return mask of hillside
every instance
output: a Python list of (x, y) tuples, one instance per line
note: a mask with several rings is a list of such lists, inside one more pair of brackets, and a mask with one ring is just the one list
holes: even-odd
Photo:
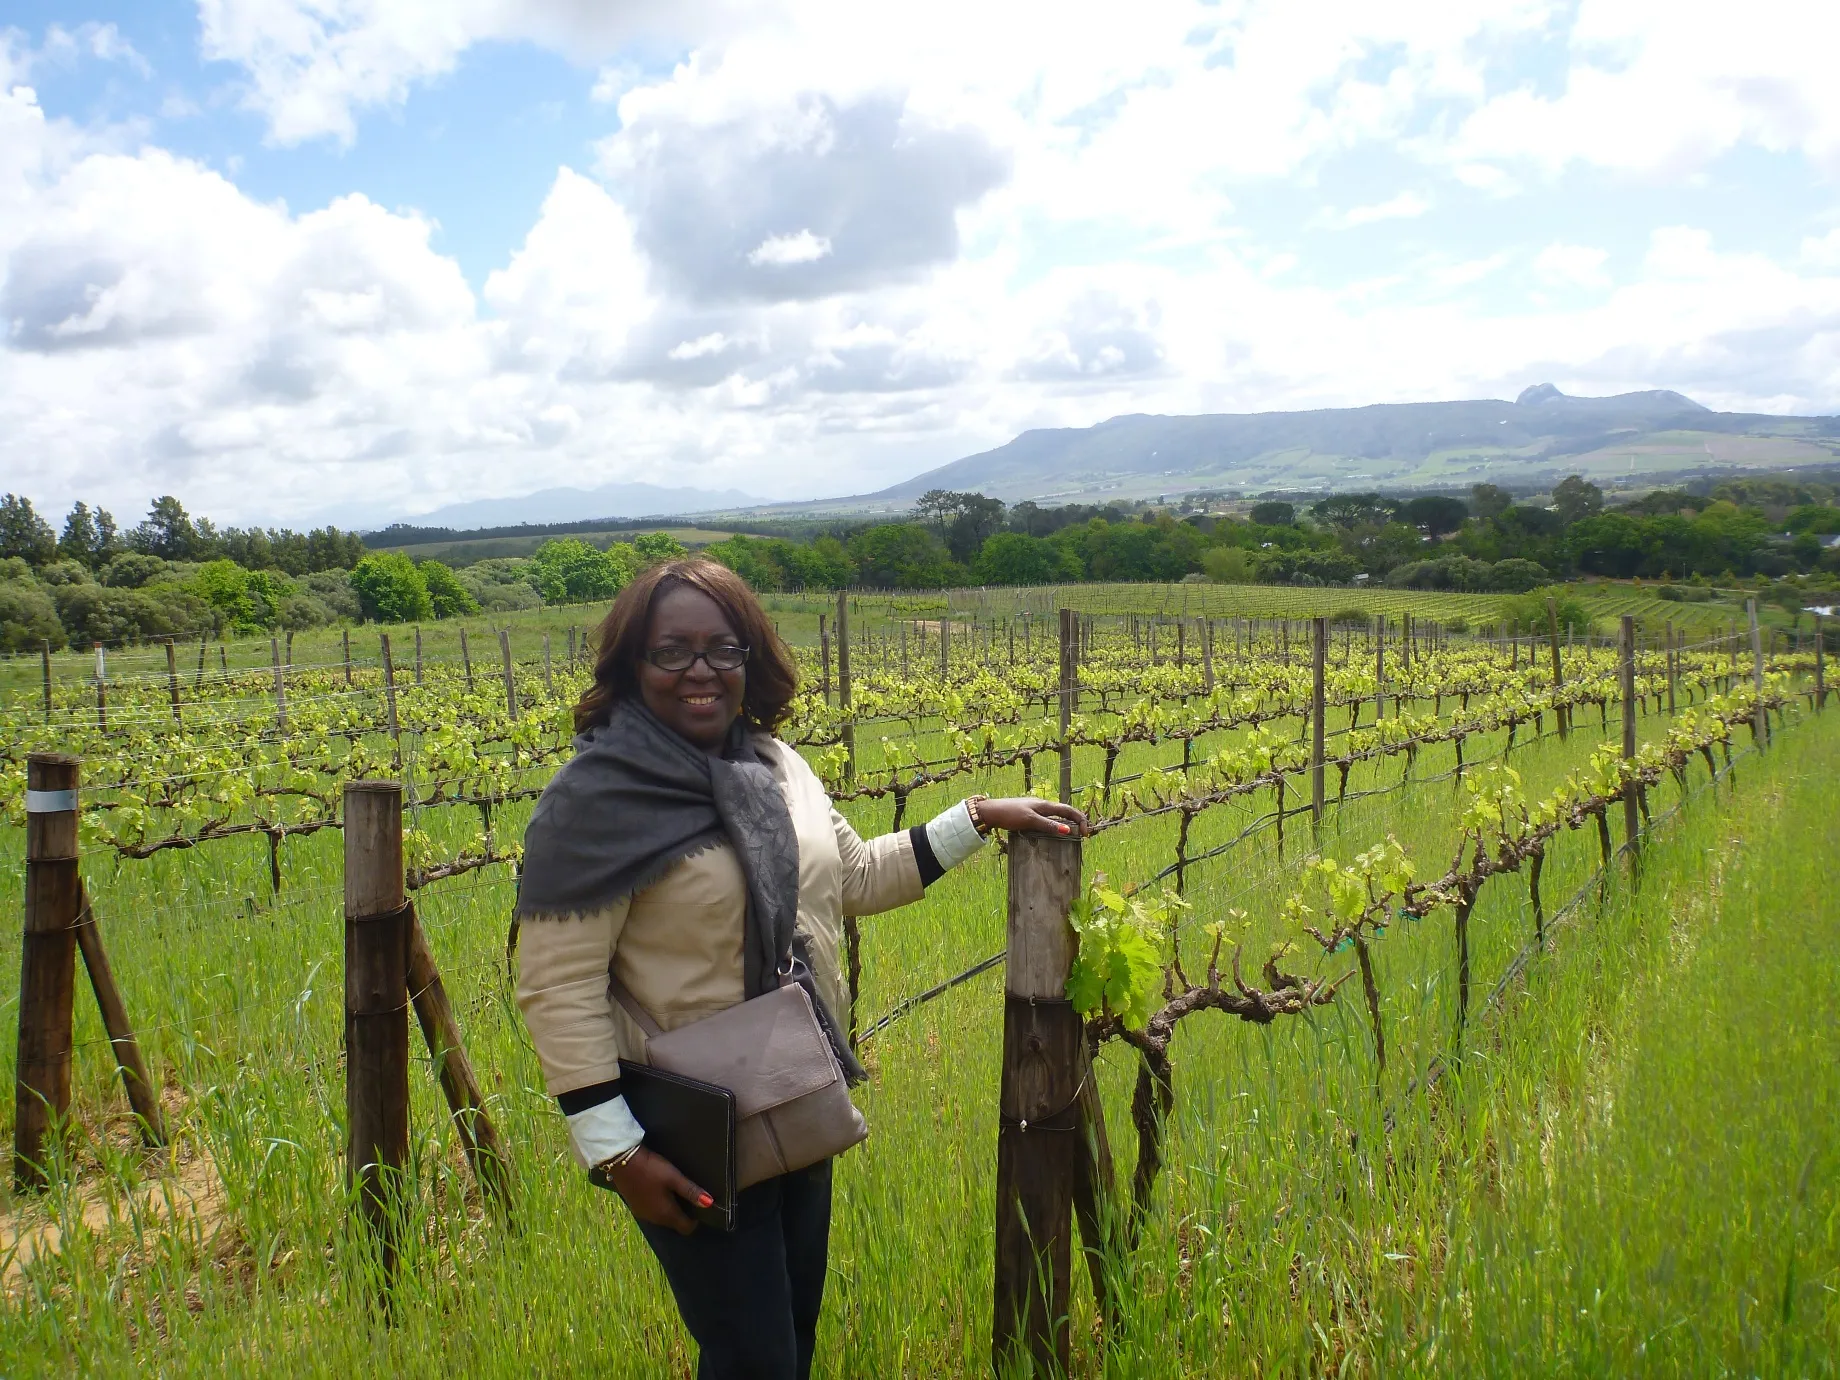
[(1601, 479), (1675, 475), (1736, 467), (1789, 467), (1840, 462), (1840, 418), (1717, 413), (1674, 391), (1657, 390), (1600, 398), (1573, 397), (1543, 383), (1527, 389), (1513, 402), (1490, 400), (1392, 404), (1308, 411), (1184, 416), (1125, 415), (1086, 428), (1028, 430), (1001, 447), (959, 460), (853, 502), (869, 505), (906, 503), (929, 489), (973, 490), (1006, 500), (1089, 501), (1102, 497), (1136, 498), (1203, 488), (1274, 489), (1461, 486), (1486, 481), (1533, 487), (1574, 472)]

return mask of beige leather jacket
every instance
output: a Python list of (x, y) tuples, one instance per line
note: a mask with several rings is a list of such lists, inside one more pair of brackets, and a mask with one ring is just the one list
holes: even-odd
[[(746, 882), (731, 848), (724, 843), (686, 859), (646, 890), (582, 918), (528, 920), (521, 926), (518, 1001), (531, 1033), (550, 1093), (557, 1096), (618, 1078), (618, 1058), (644, 1062), (644, 1037), (609, 995), (609, 973), (613, 971), (664, 1030), (673, 1029), (742, 1002)], [(788, 803), (800, 853), (798, 929), (809, 937), (815, 979), (840, 1024), (847, 1023), (847, 1002), (839, 965), (841, 918), (884, 911), (918, 899), (924, 890), (912, 842), (906, 831), (864, 841), (832, 805), (819, 779), (793, 748), (760, 735), (755, 743), (774, 771)]]

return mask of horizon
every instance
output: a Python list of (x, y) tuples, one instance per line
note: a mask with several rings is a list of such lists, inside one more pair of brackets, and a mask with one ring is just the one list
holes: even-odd
[(637, 7), (609, 17), (554, 0), (493, 0), (429, 24), (418, 0), (369, 0), (332, 11), (304, 0), (22, 0), (0, 34), (0, 302), (0, 483), (56, 513), (78, 500), (132, 514), (163, 492), (233, 524), (366, 526), (555, 489), (639, 483), (795, 502), (868, 495), (1036, 430), (1083, 429), (1122, 417), (1256, 414), (1450, 400), (1509, 400), (1539, 381), (1578, 397), (1672, 390), (1714, 410), (1811, 417), (1840, 414), (1840, 98), (1818, 59), (1840, 18), (1783, 3), (1692, 13), (1502, 0), (1449, 15), (1173, 4), (1079, 23), (1043, 6), (908, 11), (806, 0), (766, 7)]

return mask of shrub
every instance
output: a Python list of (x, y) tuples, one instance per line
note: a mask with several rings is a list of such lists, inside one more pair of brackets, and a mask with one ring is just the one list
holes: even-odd
[(376, 621), (409, 622), (431, 618), (433, 611), (428, 589), (419, 570), (410, 558), (400, 553), (372, 553), (359, 562), (349, 576), (350, 585), (358, 598), (364, 617)]
[(161, 558), (137, 552), (125, 552), (114, 557), (99, 573), (99, 580), (106, 586), (120, 588), (139, 588), (169, 571), (169, 564)]
[(1202, 554), (1202, 563), (1205, 574), (1213, 582), (1225, 584), (1247, 584), (1256, 582), (1258, 570), (1257, 559), (1252, 552), (1240, 547), (1222, 546), (1211, 548)]
[(66, 639), (55, 604), (44, 590), (29, 581), (8, 579), (0, 582), (0, 651), (14, 652), (38, 649), (48, 642), (54, 650), (64, 647)]
[(362, 619), (362, 608), (346, 571), (337, 569), (314, 572), (303, 577), (300, 583), (304, 591), (310, 594), (331, 612), (335, 620), (343, 619), (356, 622)]
[(532, 557), (532, 581), (546, 604), (580, 603), (610, 599), (633, 578), (639, 565), (638, 554), (631, 545), (617, 544), (602, 552), (578, 537), (544, 542)]
[(427, 589), (435, 617), (444, 618), (480, 612), (480, 604), (445, 564), (433, 560), (424, 560), (418, 567)]

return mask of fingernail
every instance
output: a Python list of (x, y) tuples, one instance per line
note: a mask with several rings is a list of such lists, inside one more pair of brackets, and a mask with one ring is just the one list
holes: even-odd
[(1067, 834), (1069, 831), (1069, 826), (1065, 824), (1059, 824), (1057, 827), (1060, 834)]
[(703, 1208), (707, 1209), (713, 1205), (713, 1197), (707, 1193), (702, 1193), (698, 1199), (698, 1205)]

